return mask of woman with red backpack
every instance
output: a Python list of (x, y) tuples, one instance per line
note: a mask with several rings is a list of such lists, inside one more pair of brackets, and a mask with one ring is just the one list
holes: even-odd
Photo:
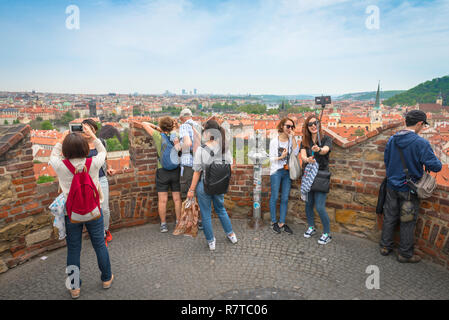
[[(61, 140), (53, 148), (49, 163), (54, 169), (58, 177), (60, 186), (66, 201), (66, 214), (65, 221), (67, 237), (67, 260), (68, 284), (67, 284), (73, 299), (80, 297), (80, 259), (83, 228), (85, 224), (97, 257), (98, 265), (101, 272), (101, 279), (103, 283), (103, 288), (107, 289), (111, 286), (113, 278), (108, 250), (104, 241), (104, 222), (99, 203), (103, 201), (103, 195), (101, 191), (99, 180), (99, 171), (105, 160), (106, 154), (106, 149), (88, 125), (83, 125), (83, 132), (94, 140), (94, 144), (99, 154), (87, 160), (89, 153), (89, 145), (86, 139), (79, 133), (73, 133), (65, 132)], [(86, 214), (78, 202), (83, 201), (87, 204), (92, 205), (91, 198), (86, 198), (93, 195), (95, 209)], [(81, 221), (75, 221), (75, 217), (81, 217)], [(99, 214), (94, 213), (99, 211)]]

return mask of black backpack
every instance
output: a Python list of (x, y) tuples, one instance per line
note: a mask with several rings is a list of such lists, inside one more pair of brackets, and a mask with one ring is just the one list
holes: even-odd
[[(206, 165), (205, 172), (202, 174), (205, 174), (204, 179), (204, 189), (207, 195), (219, 195), (227, 193), (229, 187), (231, 176), (231, 165), (226, 163), (225, 157), (225, 153), (222, 154), (222, 163), (216, 163), (214, 160), (210, 165)], [(214, 153), (207, 145), (203, 145), (202, 148), (208, 152), (213, 160)]]

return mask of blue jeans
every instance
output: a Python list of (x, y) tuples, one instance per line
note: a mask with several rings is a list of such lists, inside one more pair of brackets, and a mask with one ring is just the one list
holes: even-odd
[(202, 180), (200, 180), (196, 188), (196, 193), (201, 213), (202, 222), (203, 226), (203, 230), (207, 241), (210, 242), (214, 241), (214, 236), (212, 226), (212, 221), (211, 217), (212, 211), (212, 203), (213, 203), (215, 211), (218, 216), (226, 235), (229, 235), (233, 233), (232, 225), (230, 219), (224, 206), (224, 194), (220, 195), (209, 195), (205, 193), (204, 189), (204, 185)]
[(104, 230), (103, 213), (100, 219), (83, 223), (71, 223), (67, 215), (65, 218), (66, 230), (67, 235), (66, 239), (67, 245), (67, 266), (77, 266), (80, 270), (80, 260), (82, 240), (82, 235), (83, 227), (85, 224), (90, 237), (92, 245), (96, 253), (98, 265), (101, 272), (101, 278), (102, 282), (111, 280), (112, 277), (110, 261), (108, 250), (105, 244), (104, 235)]
[(285, 219), (287, 214), (288, 204), (289, 195), (291, 187), (291, 181), (289, 171), (284, 169), (280, 169), (270, 176), (271, 187), (270, 208), (271, 219), (272, 223), (277, 223), (276, 214), (276, 206), (279, 195), (279, 190), (282, 185), (281, 201), (280, 206), (280, 217), (279, 221), (281, 224), (285, 223)]
[(326, 199), (327, 197), (327, 193), (319, 192), (314, 192), (312, 191), (308, 193), (308, 200), (306, 203), (306, 214), (309, 227), (314, 227), (314, 216), (315, 218), (314, 209), (314, 205), (320, 217), (320, 218), (323, 225), (324, 233), (330, 234), (330, 220), (325, 208)]

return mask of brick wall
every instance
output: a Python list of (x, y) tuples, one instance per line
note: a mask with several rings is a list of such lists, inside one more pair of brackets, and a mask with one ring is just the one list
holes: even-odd
[[(36, 185), (32, 167), (32, 152), (28, 127), (23, 127), (19, 133), (7, 137), (9, 147), (0, 157), (0, 273), (47, 251), (65, 246), (65, 241), (57, 241), (57, 230), (52, 227), (52, 216), (47, 208), (58, 194), (58, 182)], [(377, 216), (375, 212), (379, 184), (385, 174), (383, 159), (383, 152), (388, 138), (398, 129), (398, 125), (390, 125), (354, 142), (348, 143), (334, 136), (334, 146), (331, 155), (330, 168), (332, 172), (331, 189), (327, 202), (327, 208), (331, 221), (331, 230), (366, 238), (378, 242), (382, 224), (382, 217)], [(131, 168), (109, 178), (110, 190), (111, 230), (149, 223), (159, 223), (157, 208), (157, 193), (155, 189), (155, 179), (157, 163), (157, 154), (151, 137), (144, 131), (139, 123), (131, 123), (130, 132), (130, 148)], [(440, 187), (433, 198), (423, 201), (416, 229), (416, 251), (424, 257), (449, 268), (449, 188)], [(231, 217), (245, 219), (252, 216), (253, 165), (235, 165), (229, 191), (225, 198), (225, 205)], [(300, 199), (300, 181), (295, 181), (292, 185), (286, 222), (306, 224), (305, 205)], [(262, 210), (264, 219), (269, 225), (270, 176), (265, 174), (262, 181)], [(168, 221), (174, 221), (174, 209), (173, 202), (169, 200), (167, 216)], [(316, 223), (320, 228), (320, 220), (317, 214)]]

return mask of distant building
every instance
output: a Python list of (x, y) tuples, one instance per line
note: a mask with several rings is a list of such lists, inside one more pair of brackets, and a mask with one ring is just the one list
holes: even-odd
[(445, 111), (445, 112), (449, 112), (449, 107), (447, 106), (443, 106), (443, 98), (441, 92), (440, 93), (436, 100), (436, 103), (424, 104), (418, 104), (418, 109), (426, 113), (430, 112), (433, 113), (439, 113)]
[(92, 117), (96, 117), (97, 115), (96, 101), (95, 100), (91, 100), (89, 103), (89, 116)]
[(376, 97), (376, 101), (374, 107), (372, 111), (370, 111), (370, 118), (371, 130), (375, 129), (379, 127), (382, 127), (382, 113), (380, 101), (380, 83), (379, 81)]

